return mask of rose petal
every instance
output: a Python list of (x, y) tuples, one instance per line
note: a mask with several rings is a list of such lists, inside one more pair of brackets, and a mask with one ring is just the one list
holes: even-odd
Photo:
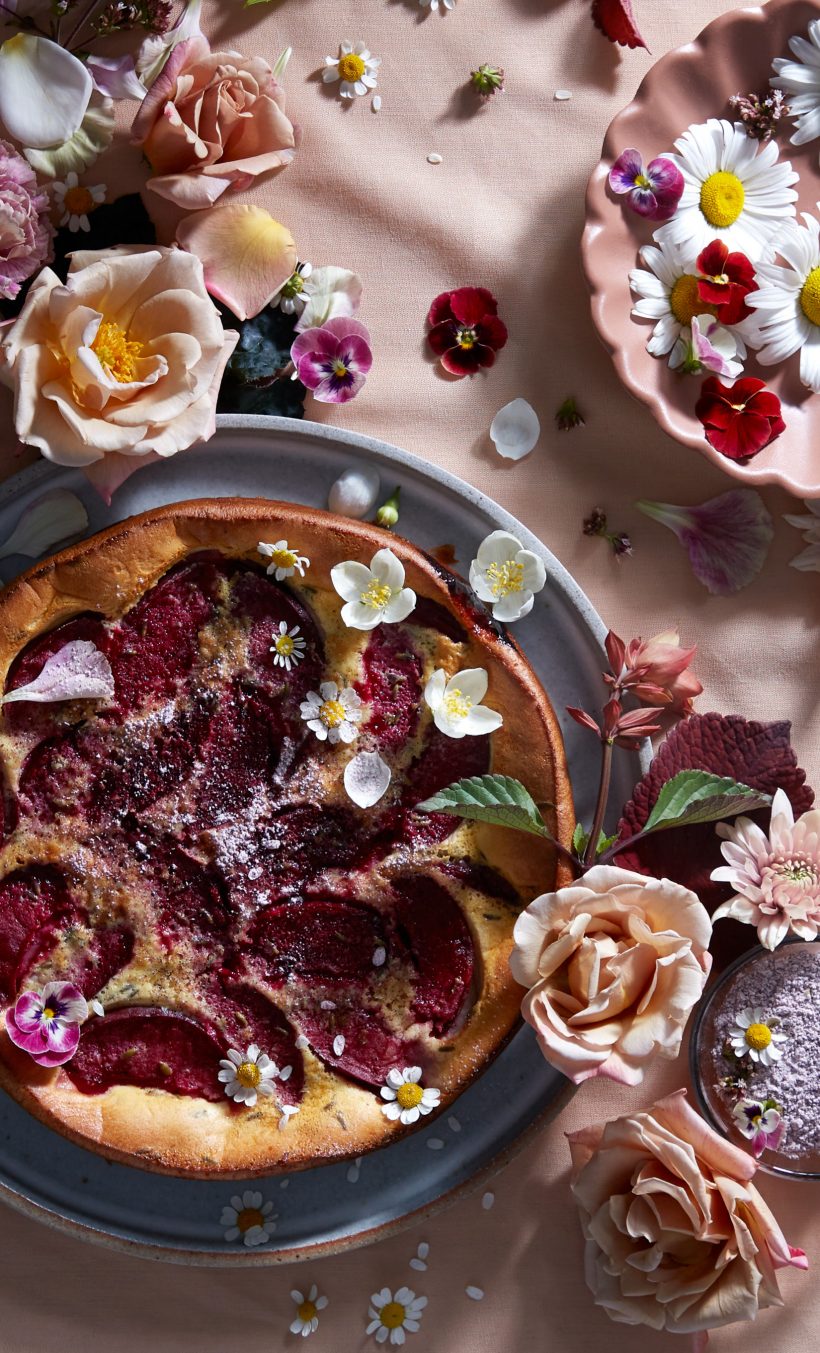
[(113, 673), (107, 658), (92, 642), (85, 640), (72, 640), (47, 659), (37, 677), (29, 684), (15, 688), (3, 697), (4, 705), (15, 701), (52, 702), (74, 699), (113, 699), (115, 692)]
[(343, 779), (346, 792), (353, 802), (362, 808), (370, 808), (381, 799), (389, 786), (391, 779), (391, 771), (377, 751), (359, 753), (350, 760), (345, 768)]
[(19, 32), (0, 46), (0, 118), (10, 136), (24, 145), (39, 149), (55, 146), (69, 139), (80, 127), (92, 93), (92, 78), (83, 62), (59, 45), (43, 37)]
[(537, 415), (531, 405), (523, 397), (518, 397), (501, 408), (493, 419), (490, 429), (490, 436), (499, 454), (504, 458), (512, 460), (519, 460), (533, 450), (540, 436), (540, 423)]
[(177, 230), (178, 243), (202, 260), (208, 292), (225, 304), (242, 320), (255, 316), (264, 309), (296, 269), (298, 259), (294, 241), (289, 231), (262, 208), (248, 204), (229, 204), (191, 215), (181, 222)]

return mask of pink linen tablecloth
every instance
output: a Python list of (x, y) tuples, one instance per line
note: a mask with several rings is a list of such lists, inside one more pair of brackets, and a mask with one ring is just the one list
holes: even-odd
[[(695, 503), (731, 487), (706, 461), (668, 440), (620, 387), (593, 330), (579, 260), (585, 185), (611, 117), (631, 98), (653, 57), (615, 49), (591, 28), (588, 0), (460, 0), (446, 16), (420, 9), (415, 0), (279, 0), (244, 11), (237, 0), (205, 0), (205, 27), (215, 45), (237, 46), (273, 59), (283, 45), (295, 48), (286, 79), (291, 114), (304, 130), (296, 163), (253, 196), (293, 230), (302, 258), (352, 267), (365, 281), (361, 316), (372, 329), (376, 365), (360, 398), (344, 409), (311, 404), (309, 412), (403, 446), (482, 488), (533, 529), (577, 578), (607, 621), (625, 637), (679, 623), (684, 640), (700, 645), (695, 669), (707, 688), (699, 707), (794, 721), (794, 742), (812, 781), (820, 777), (817, 641), (820, 579), (787, 569), (800, 541), (781, 523), (764, 575), (733, 599), (713, 599), (694, 581), (674, 537), (633, 510), (635, 497)], [(439, 1353), (593, 1353), (655, 1353), (687, 1347), (668, 1336), (612, 1324), (593, 1305), (583, 1279), (581, 1236), (569, 1190), (565, 1131), (649, 1104), (687, 1079), (683, 1060), (652, 1067), (642, 1087), (630, 1089), (599, 1080), (582, 1088), (563, 1113), (492, 1185), (494, 1207), (482, 1208), (481, 1192), (396, 1238), (347, 1255), (296, 1268), (226, 1272), (153, 1264), (74, 1241), (7, 1210), (0, 1211), (0, 1350), (4, 1353), (135, 1353), (139, 1350), (262, 1353), (294, 1345), (290, 1289), (315, 1283), (331, 1298), (310, 1348), (328, 1353), (375, 1347), (364, 1335), (369, 1295), (383, 1286), (410, 1285), (430, 1301), (410, 1348)], [(444, 380), (423, 355), (423, 320), (429, 302), (441, 289), (466, 284), (487, 285), (496, 295), (511, 338), (494, 371), (456, 383)], [(789, 1271), (781, 1278), (787, 1308), (764, 1313), (755, 1331), (741, 1325), (712, 1336), (715, 1353), (762, 1346), (793, 1353), (816, 1349), (820, 1294), (817, 1278)], [(363, 38), (382, 59), (380, 114), (364, 98), (347, 108), (319, 83), (318, 67), (345, 37)], [(732, 0), (636, 0), (640, 23), (655, 57), (691, 38)], [(792, 1244), (804, 1247), (820, 1272), (820, 1188), (763, 1178), (762, 1187)], [(519, 394), (535, 404), (544, 430), (537, 450), (517, 466), (499, 460), (487, 436), (493, 413)], [(634, 539), (635, 556), (618, 564), (602, 542), (582, 536), (581, 519), (597, 504)], [(484, 60), (506, 68), (507, 92), (484, 109), (463, 89), (470, 70)], [(85, 177), (121, 188), (144, 177), (136, 151), (115, 167), (106, 158)], [(579, 398), (587, 425), (569, 434), (554, 430), (553, 412), (569, 393)], [(407, 1267), (421, 1240), (430, 1243), (427, 1273)], [(796, 505), (780, 492), (765, 498), (776, 519)], [(1, 473), (14, 472), (9, 434)], [(467, 1298), (467, 1285), (484, 1289), (482, 1302)], [(173, 217), (156, 210), (167, 236)], [(555, 101), (555, 89), (571, 90), (571, 100)]]

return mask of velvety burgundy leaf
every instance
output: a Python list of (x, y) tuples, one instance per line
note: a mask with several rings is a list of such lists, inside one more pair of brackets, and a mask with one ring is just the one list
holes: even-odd
[[(684, 769), (700, 769), (736, 780), (771, 795), (780, 787), (787, 793), (796, 816), (810, 809), (814, 800), (814, 793), (805, 783), (805, 772), (799, 767), (790, 740), (790, 722), (782, 721), (766, 723), (748, 721), (740, 716), (710, 713), (692, 716), (679, 724), (662, 744), (646, 776), (637, 785), (619, 823), (619, 839), (624, 840), (644, 827), (663, 784)], [(714, 823), (662, 830), (615, 857), (618, 865), (657, 877), (666, 876), (694, 890), (710, 911), (732, 894), (728, 886), (710, 881), (710, 872), (723, 862)], [(769, 816), (768, 807), (752, 815), (765, 829)]]
[(592, 16), (595, 26), (613, 42), (631, 48), (643, 47), (648, 48), (637, 27), (630, 0), (592, 0)]

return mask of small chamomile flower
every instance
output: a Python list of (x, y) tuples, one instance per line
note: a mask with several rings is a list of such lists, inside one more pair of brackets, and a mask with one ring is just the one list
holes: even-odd
[(307, 1293), (294, 1289), (290, 1294), (297, 1308), (296, 1316), (289, 1327), (292, 1334), (301, 1334), (304, 1338), (315, 1332), (319, 1323), (318, 1314), (328, 1306), (328, 1298), (324, 1295), (320, 1295), (316, 1284), (312, 1284)]
[(417, 1297), (413, 1291), (402, 1286), (393, 1293), (386, 1287), (379, 1292), (372, 1295), (368, 1314), (370, 1319), (365, 1333), (374, 1335), (377, 1343), (385, 1343), (389, 1340), (391, 1344), (399, 1346), (405, 1343), (406, 1333), (418, 1332), (421, 1317), (427, 1304), (427, 1297)]
[(268, 1242), (275, 1228), (276, 1218), (271, 1200), (265, 1201), (261, 1192), (246, 1189), (241, 1195), (235, 1195), (231, 1197), (229, 1206), (223, 1208), (219, 1222), (225, 1228), (225, 1239), (230, 1242), (241, 1238), (245, 1246), (251, 1248)]
[(258, 552), (271, 561), (267, 568), (268, 575), (273, 575), (277, 583), (298, 573), (300, 577), (304, 577), (305, 570), (311, 566), (309, 558), (299, 555), (297, 551), (291, 548), (286, 540), (282, 539), (273, 544), (258, 542)]
[(352, 688), (339, 688), (337, 682), (322, 682), (318, 692), (311, 691), (300, 705), (301, 716), (320, 741), (351, 743), (356, 738), (361, 717), (362, 700)]
[(455, 0), (419, 0), (420, 6), (429, 8), (431, 12), (440, 11), (443, 15), (455, 8)]
[(390, 1120), (397, 1120), (404, 1126), (415, 1123), (421, 1116), (425, 1116), (438, 1106), (440, 1098), (440, 1092), (437, 1088), (423, 1087), (421, 1083), (422, 1069), (416, 1066), (399, 1069), (394, 1067), (388, 1072), (385, 1083), (381, 1088), (380, 1095), (385, 1102), (381, 1107), (384, 1114)]
[(350, 99), (366, 94), (377, 86), (377, 72), (381, 63), (380, 58), (374, 57), (363, 42), (352, 43), (344, 40), (340, 45), (338, 57), (326, 56), (322, 78), (325, 83), (340, 82), (339, 93), (342, 98)]
[(297, 262), (297, 267), (293, 273), (274, 296), (270, 304), (272, 308), (279, 307), (284, 314), (293, 315), (301, 315), (308, 302), (313, 289), (311, 278), (313, 268), (310, 262)]
[(747, 1008), (736, 1017), (729, 1035), (730, 1044), (737, 1058), (748, 1056), (752, 1062), (768, 1067), (781, 1059), (782, 1055), (781, 1045), (787, 1042), (786, 1034), (776, 1032), (776, 1022), (766, 1023), (764, 1013), (761, 1008)]
[(229, 1049), (226, 1058), (221, 1060), (218, 1078), (225, 1088), (225, 1092), (228, 1097), (251, 1108), (256, 1105), (258, 1096), (269, 1096), (273, 1094), (273, 1081), (278, 1074), (278, 1066), (255, 1044), (250, 1044), (244, 1054), (236, 1049)]
[(96, 207), (105, 201), (106, 185), (101, 184), (90, 187), (79, 185), (77, 172), (70, 171), (63, 182), (53, 182), (51, 186), (55, 203), (60, 213), (59, 224), (74, 233), (79, 231), (90, 232), (89, 213), (93, 212)]
[(300, 634), (300, 627), (296, 625), (289, 629), (286, 621), (280, 621), (278, 631), (270, 648), (275, 666), (281, 666), (289, 673), (292, 667), (302, 661), (305, 655), (306, 641)]

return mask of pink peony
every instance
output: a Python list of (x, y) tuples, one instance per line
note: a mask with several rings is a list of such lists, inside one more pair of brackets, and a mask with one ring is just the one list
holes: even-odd
[(260, 176), (290, 163), (296, 151), (296, 131), (284, 111), (284, 94), (268, 63), (259, 57), (246, 58), (235, 52), (211, 52), (206, 38), (200, 33), (176, 46), (146, 96), (132, 126), (133, 141), (141, 146), (155, 173), (148, 187), (188, 211), (208, 208), (228, 190), (245, 190)]
[(70, 982), (50, 982), (39, 992), (33, 991), (25, 992), (18, 997), (14, 1006), (6, 1011), (5, 1022), (9, 1037), (16, 1046), (27, 1052), (40, 1065), (51, 1068), (64, 1064), (75, 1054), (79, 1041), (79, 1025), (86, 1019), (88, 1012), (87, 1004), (80, 990)]
[(677, 1057), (688, 1016), (702, 993), (710, 968), (711, 925), (707, 912), (693, 892), (666, 879), (659, 880), (611, 866), (598, 865), (575, 884), (535, 899), (519, 917), (514, 930), (515, 948), (509, 960), (513, 977), (528, 989), (521, 1012), (534, 1029), (546, 1060), (578, 1084), (599, 1074), (630, 1084), (639, 1084), (652, 1057)]
[(611, 631), (605, 642), (614, 680), (606, 679), (621, 691), (630, 690), (641, 702), (654, 706), (668, 706), (673, 713), (687, 715), (692, 712), (692, 702), (703, 690), (702, 685), (688, 669), (696, 651), (696, 647), (682, 648), (677, 630), (670, 630), (658, 634), (647, 640), (636, 638), (626, 644)]
[(347, 402), (358, 394), (372, 365), (369, 331), (362, 323), (349, 316), (338, 316), (329, 320), (322, 326), (306, 330), (298, 335), (291, 348), (291, 355), (298, 377), (320, 402)]
[(703, 1350), (708, 1329), (755, 1319), (759, 1310), (783, 1304), (775, 1272), (785, 1266), (807, 1269), (805, 1252), (789, 1246), (774, 1216), (752, 1181), (758, 1166), (748, 1155), (715, 1133), (688, 1104), (685, 1090), (676, 1091), (650, 1108), (568, 1135), (573, 1165), (572, 1190), (580, 1211), (586, 1243), (586, 1279), (596, 1301), (614, 1321), (676, 1333), (700, 1335), (694, 1346)]
[(21, 285), (51, 257), (51, 243), (54, 233), (49, 218), (49, 195), (37, 187), (36, 176), (27, 161), (6, 141), (0, 139), (0, 298), (11, 300), (18, 295)]
[(804, 940), (815, 940), (820, 929), (820, 809), (813, 809), (803, 814), (796, 823), (789, 797), (779, 788), (773, 797), (768, 837), (750, 818), (742, 817), (731, 823), (719, 823), (716, 830), (723, 839), (720, 850), (727, 863), (711, 873), (712, 880), (731, 884), (736, 894), (714, 912), (713, 919), (728, 917), (756, 926), (760, 943), (770, 950), (776, 949), (790, 931)]

